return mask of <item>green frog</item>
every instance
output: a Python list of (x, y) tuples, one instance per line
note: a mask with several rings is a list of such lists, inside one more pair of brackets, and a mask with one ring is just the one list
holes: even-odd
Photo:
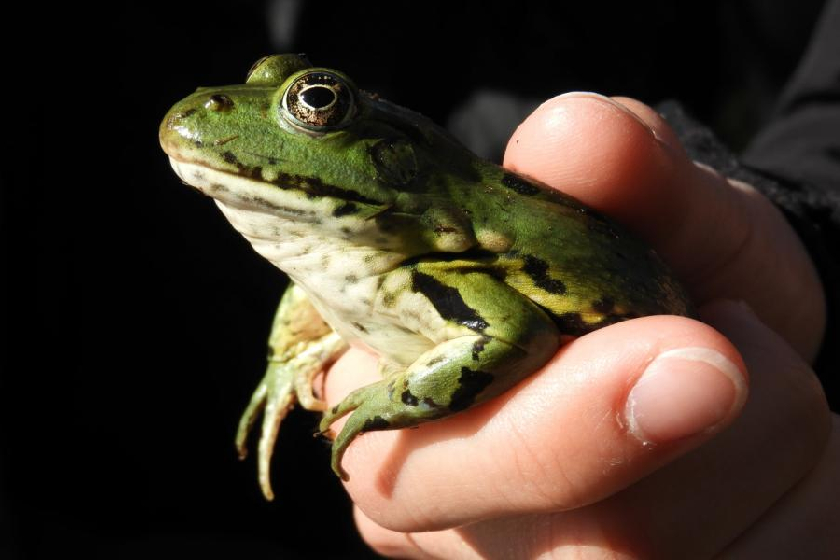
[[(456, 414), (499, 395), (542, 367), (565, 341), (619, 321), (655, 314), (692, 314), (686, 293), (656, 254), (618, 225), (569, 196), (477, 157), (431, 120), (360, 89), (342, 72), (314, 66), (302, 55), (274, 55), (255, 62), (244, 84), (201, 88), (172, 107), (159, 128), (160, 143), (181, 180), (213, 198), (229, 222), (263, 255), (292, 280), (278, 306), (269, 339), (267, 369), (241, 419), (235, 443), (242, 458), (246, 455), (246, 438), (257, 418), (263, 413), (258, 459), (259, 482), (267, 499), (273, 498), (268, 467), (280, 423), (296, 401), (306, 409), (323, 412), (320, 432), (333, 438), (330, 426), (345, 414), (350, 416), (332, 444), (332, 469), (343, 479), (349, 478), (340, 461), (352, 440), (365, 432), (413, 427)], [(356, 390), (331, 409), (313, 393), (313, 381), (351, 345), (364, 346), (379, 355), (382, 380)]]

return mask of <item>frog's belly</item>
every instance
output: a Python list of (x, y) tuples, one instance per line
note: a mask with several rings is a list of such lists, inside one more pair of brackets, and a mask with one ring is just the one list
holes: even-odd
[(399, 364), (407, 365), (414, 362), (421, 354), (435, 346), (430, 339), (404, 326), (395, 312), (377, 304), (377, 295), (385, 276), (396, 268), (405, 259), (405, 255), (370, 247), (356, 246), (348, 239), (317, 235), (312, 229), (271, 214), (227, 205), (217, 200), (217, 204), (228, 220), (251, 244), (253, 249), (287, 274), (307, 295), (324, 320), (350, 344), (362, 343), (379, 355)]
[[(370, 350), (389, 361), (407, 366), (412, 363), (423, 353), (434, 347), (434, 343), (430, 339), (404, 327), (393, 314), (381, 312), (374, 303), (357, 306), (348, 305), (347, 290), (339, 298), (329, 297), (339, 292), (326, 289), (322, 290), (312, 286), (312, 281), (299, 281), (292, 277), (295, 282), (306, 291), (312, 304), (319, 312), (324, 320), (341, 336), (352, 345)], [(362, 301), (371, 302), (376, 300), (375, 293), (379, 283), (376, 278), (366, 279), (375, 285), (374, 290), (366, 292)], [(365, 284), (364, 280), (357, 284)]]

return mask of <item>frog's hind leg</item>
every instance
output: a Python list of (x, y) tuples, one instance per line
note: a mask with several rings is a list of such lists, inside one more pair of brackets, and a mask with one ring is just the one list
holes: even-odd
[(545, 312), (528, 299), (491, 275), (478, 271), (450, 270), (452, 263), (426, 262), (391, 273), (382, 289), (398, 287), (400, 296), (388, 308), (407, 324), (413, 324), (419, 335), (436, 342), (434, 347), (419, 355), (414, 362), (395, 371), (379, 382), (356, 390), (324, 415), (320, 427), (324, 433), (334, 421), (349, 413), (349, 419), (333, 443), (332, 467), (335, 473), (346, 480), (348, 474), (341, 468), (341, 459), (347, 447), (356, 436), (365, 432), (409, 427), (454, 414), (502, 393), (546, 363), (559, 346), (559, 331)]
[[(544, 353), (530, 353), (514, 344), (496, 338), (477, 335), (459, 337), (438, 345), (401, 373), (354, 391), (335, 407), (325, 413), (320, 426), (323, 433), (328, 431), (330, 424), (342, 416), (351, 415), (333, 443), (332, 465), (333, 471), (345, 481), (350, 477), (340, 464), (345, 451), (355, 437), (366, 432), (404, 428), (451, 415), (499, 394), (546, 361), (555, 346), (547, 345)], [(473, 358), (479, 352), (482, 358)]]
[(236, 446), (241, 460), (247, 456), (247, 438), (260, 412), (264, 412), (258, 448), (258, 474), (260, 487), (267, 500), (273, 500), (273, 493), (270, 482), (270, 464), (280, 425), (293, 406), (296, 398), (305, 409), (323, 411), (324, 403), (313, 395), (312, 386), (313, 380), (329, 362), (334, 361), (347, 347), (346, 343), (326, 325), (300, 289), (293, 285), (284, 294), (277, 311), (269, 340), (269, 358), (265, 376), (256, 389), (239, 422), (236, 439)]
[(273, 500), (274, 495), (270, 483), (270, 463), (281, 422), (292, 408), (295, 402), (294, 385), (295, 370), (288, 363), (270, 363), (267, 369), (266, 375), (252, 395), (251, 401), (240, 419), (236, 439), (236, 445), (240, 460), (244, 460), (247, 455), (247, 437), (260, 411), (264, 412), (258, 447), (258, 476), (260, 488), (268, 501)]

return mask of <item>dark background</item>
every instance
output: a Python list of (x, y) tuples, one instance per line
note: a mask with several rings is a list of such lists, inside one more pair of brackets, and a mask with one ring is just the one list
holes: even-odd
[[(117, 11), (44, 17), (63, 37), (41, 54), (5, 51), (20, 67), (11, 96), (0, 108), (17, 133), (3, 135), (2, 193), (3, 360), (0, 381), (0, 558), (57, 558), (79, 553), (85, 558), (372, 557), (353, 529), (350, 503), (328, 465), (329, 448), (313, 436), (317, 417), (297, 410), (283, 424), (273, 465), (276, 501), (268, 505), (257, 491), (255, 461), (237, 462), (232, 442), (238, 417), (262, 374), (265, 342), (273, 309), (286, 282), (281, 274), (251, 251), (210, 202), (179, 183), (157, 143), (157, 126), (169, 106), (198, 86), (242, 82), (252, 62), (268, 52), (306, 52), (314, 63), (346, 71), (360, 86), (445, 123), (479, 89), (505, 92), (527, 103), (573, 89), (637, 97), (649, 103), (675, 97), (738, 151), (770, 113), (774, 99), (801, 53), (822, 1), (731, 1), (626, 3), (615, 9), (599, 3), (567, 3), (549, 10), (520, 2), (491, 7), (478, 3), (203, 2), (127, 3)], [(51, 33), (39, 23), (30, 31), (44, 39)]]

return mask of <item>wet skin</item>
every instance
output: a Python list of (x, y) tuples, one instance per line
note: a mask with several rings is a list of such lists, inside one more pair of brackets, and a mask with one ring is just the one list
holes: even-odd
[[(656, 254), (619, 226), (568, 196), (477, 157), (427, 118), (356, 88), (346, 74), (313, 66), (301, 55), (277, 55), (257, 61), (244, 84), (203, 88), (173, 106), (160, 126), (160, 141), (180, 179), (213, 198), (231, 224), (250, 241), (253, 247), (293, 280), (279, 304), (269, 341), (268, 368), (240, 423), (237, 445), (244, 458), (247, 435), (260, 412), (264, 411), (259, 451), (260, 484), (270, 500), (269, 463), (280, 422), (296, 400), (306, 409), (324, 411), (320, 429), (326, 434), (335, 419), (351, 415), (333, 443), (332, 468), (345, 479), (340, 458), (354, 438), (367, 431), (405, 428), (452, 415), (502, 393), (538, 369), (555, 354), (565, 336), (578, 336), (623, 320), (655, 314), (692, 315), (685, 292)], [(356, 391), (330, 410), (312, 393), (312, 380), (350, 345), (362, 345), (379, 354), (382, 380)]]

